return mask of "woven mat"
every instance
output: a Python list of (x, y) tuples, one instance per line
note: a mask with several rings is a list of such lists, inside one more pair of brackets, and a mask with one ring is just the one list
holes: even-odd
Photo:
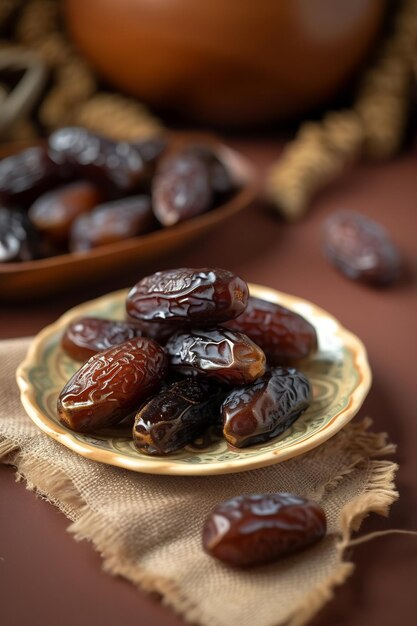
[[(71, 521), (69, 530), (77, 540), (88, 539), (101, 554), (105, 570), (114, 575), (121, 575), (142, 589), (159, 593), (162, 600), (187, 620), (206, 626), (273, 626), (287, 623), (293, 626), (304, 624), (332, 597), (334, 586), (343, 582), (353, 570), (353, 565), (343, 560), (343, 552), (353, 530), (357, 530), (363, 518), (371, 511), (386, 515), (390, 505), (397, 497), (394, 484), (395, 463), (380, 458), (395, 451), (385, 435), (369, 432), (370, 420), (356, 421), (323, 445), (303, 456), (271, 467), (230, 475), (207, 477), (171, 477), (146, 475), (108, 466), (82, 458), (40, 432), (26, 415), (20, 403), (18, 389), (14, 380), (16, 367), (23, 358), (29, 345), (28, 338), (0, 342), (0, 460), (16, 466), (18, 475), (26, 480), (28, 486), (57, 506)], [(288, 491), (315, 499), (324, 507), (328, 517), (328, 534), (324, 541), (304, 552), (274, 564), (242, 572), (229, 569), (205, 554), (201, 547), (201, 531), (203, 520), (215, 504), (224, 499), (243, 493)]]

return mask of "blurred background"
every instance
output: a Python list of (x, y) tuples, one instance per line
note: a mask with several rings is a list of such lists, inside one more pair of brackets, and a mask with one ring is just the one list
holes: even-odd
[[(362, 0), (214, 0), (198, 3), (192, 0), (1, 0), (0, 7), (0, 156), (5, 157), (0, 164), (0, 196), (3, 206), (0, 223), (3, 250), (0, 256), (0, 284), (4, 296), (50, 293), (77, 278), (78, 283), (115, 273), (130, 264), (160, 260), (183, 246), (247, 207), (256, 196), (259, 205), (278, 219), (296, 222), (306, 215), (319, 192), (336, 182), (356, 161), (385, 161), (413, 142), (415, 123), (413, 115), (416, 71), (417, 14), (416, 1)], [(149, 194), (155, 207), (154, 176), (159, 158), (174, 139), (191, 132), (200, 134), (189, 138), (190, 144), (211, 144), (210, 160), (225, 168), (229, 187), (215, 192), (212, 203), (174, 223), (161, 220), (159, 211), (152, 226), (129, 222), (122, 235), (115, 236), (114, 220), (122, 222), (131, 209), (120, 209), (112, 219), (112, 235), (90, 237), (90, 243), (72, 244), (72, 231), (98, 227), (99, 218), (84, 218), (76, 228), (74, 222), (97, 205), (130, 197), (134, 192)], [(128, 168), (135, 157), (145, 163), (148, 183), (123, 188), (113, 180), (111, 194), (104, 188), (111, 178), (128, 175), (122, 170), (97, 177), (97, 159), (115, 163), (121, 152)], [(83, 140), (84, 152), (76, 158), (90, 160), (94, 142), (102, 142), (88, 173), (68, 161), (55, 154), (57, 145), (70, 142), (79, 151)], [(98, 188), (66, 189), (61, 187), (85, 177)], [(44, 170), (51, 157), (62, 161), (58, 177)], [(18, 239), (15, 229), (25, 230), (25, 244), (17, 242), (13, 254), (6, 237)], [(60, 235), (51, 234), (50, 219), (59, 220)], [(152, 148), (131, 148), (136, 143), (149, 141)], [(50, 199), (54, 188), (65, 193)], [(23, 151), (37, 145), (38, 153)]]
[[(134, 105), (142, 102), (167, 123), (229, 129), (251, 129), (297, 121), (330, 107), (349, 103), (361, 74), (376, 53), (383, 37), (389, 32), (401, 3), (382, 0), (281, 0), (263, 0), (255, 5), (248, 0), (233, 0), (196, 3), (191, 0), (169, 0), (154, 2), (147, 0), (2, 0), (0, 17), (2, 39), (1, 74), (3, 99), (25, 69), (33, 71), (32, 93), (26, 92), (26, 106), (16, 107), (14, 120), (2, 125), (3, 138), (29, 138), (62, 125), (82, 123), (111, 133), (132, 137), (143, 131), (138, 117), (146, 124), (146, 111)], [(128, 119), (111, 119), (110, 111)], [(120, 94), (133, 97), (126, 102), (118, 98)], [(107, 128), (102, 128), (107, 104)], [(129, 108), (123, 116), (123, 104)]]

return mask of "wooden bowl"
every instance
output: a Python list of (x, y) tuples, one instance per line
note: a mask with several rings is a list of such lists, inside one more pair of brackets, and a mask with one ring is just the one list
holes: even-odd
[(64, 6), (68, 28), (77, 45), (96, 69), (113, 85), (162, 110), (174, 110), (184, 118), (224, 125), (256, 124), (300, 115), (334, 97), (361, 66), (368, 54), (378, 32), (386, 7), (386, 0), (166, 0), (162, 2), (144, 0), (65, 0)]
[[(140, 263), (157, 259), (215, 228), (250, 205), (256, 196), (257, 186), (253, 169), (249, 162), (235, 151), (209, 136), (189, 133), (176, 133), (173, 140), (178, 144), (193, 143), (203, 143), (210, 146), (224, 163), (238, 183), (240, 187), (230, 200), (206, 213), (170, 227), (84, 252), (70, 253), (27, 262), (0, 263), (0, 299), (25, 299), (29, 297), (51, 294), (63, 289), (68, 290), (107, 276)], [(26, 146), (11, 144), (0, 149), (0, 158), (11, 155)]]

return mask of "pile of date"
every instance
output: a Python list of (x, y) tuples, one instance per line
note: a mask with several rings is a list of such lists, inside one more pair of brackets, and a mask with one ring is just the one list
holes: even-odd
[[(312, 389), (307, 378), (292, 366), (281, 366), (308, 357), (318, 348), (315, 328), (301, 316), (279, 305), (250, 296), (246, 281), (229, 271), (216, 268), (180, 268), (156, 273), (141, 280), (130, 290), (126, 302), (126, 322), (89, 317), (76, 319), (65, 330), (61, 344), (71, 358), (85, 362), (67, 383), (59, 395), (57, 408), (59, 419), (68, 428), (82, 432), (94, 432), (123, 420), (131, 420), (134, 443), (139, 453), (149, 455), (166, 455), (177, 452), (209, 428), (218, 426), (232, 450), (266, 442), (287, 430), (309, 405)], [(218, 505), (207, 518), (203, 528), (203, 546), (208, 553), (232, 566), (245, 567), (265, 563), (306, 547), (321, 539), (326, 531), (325, 513), (317, 504), (294, 494), (276, 493), (239, 496)]]
[(68, 127), (56, 130), (43, 145), (31, 147), (0, 161), (0, 263), (26, 261), (71, 252), (86, 251), (170, 226), (203, 213), (227, 201), (236, 191), (237, 185), (228, 169), (209, 146), (191, 144), (180, 146), (163, 138), (154, 138), (133, 143), (117, 142), (91, 132), (84, 128)]

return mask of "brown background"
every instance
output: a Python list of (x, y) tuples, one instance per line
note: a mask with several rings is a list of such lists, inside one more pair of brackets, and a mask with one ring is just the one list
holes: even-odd
[[(393, 507), (388, 521), (373, 516), (364, 523), (363, 531), (385, 528), (417, 528), (417, 454), (416, 367), (417, 185), (417, 154), (407, 154), (388, 164), (358, 166), (319, 197), (303, 222), (294, 225), (282, 223), (259, 202), (240, 216), (204, 239), (160, 262), (155, 266), (138, 267), (115, 279), (41, 302), (16, 305), (0, 304), (0, 338), (34, 334), (70, 307), (108, 291), (130, 285), (141, 276), (162, 267), (215, 265), (232, 269), (249, 281), (262, 284), (304, 297), (325, 308), (362, 339), (367, 347), (374, 377), (373, 387), (359, 415), (373, 417), (375, 430), (389, 431), (390, 439), (398, 444), (396, 459), (400, 465), (397, 483), (402, 497)], [(23, 483), (15, 483), (12, 469), (0, 465), (0, 623), (6, 626), (47, 626), (58, 623), (63, 626), (100, 624), (104, 626), (145, 624), (163, 626), (179, 625), (184, 623), (170, 611), (124, 582), (102, 573), (99, 555), (86, 542), (77, 543), (65, 532), (68, 522), (60, 512), (24, 489)], [(417, 607), (417, 538), (391, 536), (354, 548), (351, 556), (357, 566), (354, 574), (313, 622), (311, 626), (385, 626), (414, 624)], [(402, 250), (407, 268), (405, 277), (401, 283), (381, 291), (349, 282), (333, 270), (322, 257), (320, 249), (320, 227), (325, 216), (338, 207), (358, 210), (380, 221), (389, 231)], [(261, 173), (277, 153), (276, 142), (236, 141), (230, 142), (254, 160)]]

